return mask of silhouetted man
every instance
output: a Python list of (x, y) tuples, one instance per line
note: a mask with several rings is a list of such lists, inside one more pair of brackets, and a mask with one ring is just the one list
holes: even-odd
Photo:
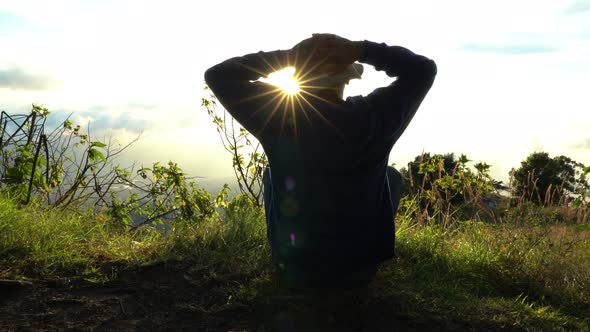
[[(401, 180), (399, 173), (387, 165), (390, 151), (411, 120), (434, 81), (437, 69), (433, 61), (399, 46), (389, 46), (368, 41), (352, 41), (332, 34), (318, 34), (297, 44), (293, 49), (254, 53), (230, 59), (210, 68), (205, 75), (206, 82), (228, 112), (262, 143), (271, 168), (264, 173), (264, 195), (268, 236), (274, 262), (282, 280), (313, 287), (352, 286), (368, 283), (374, 275), (378, 264), (394, 256), (395, 232), (394, 218), (400, 198)], [(363, 66), (356, 61), (370, 65), (396, 79), (391, 85), (377, 89), (368, 95), (343, 98), (343, 89), (350, 79), (360, 78)], [(295, 67), (301, 90), (298, 94), (290, 95), (258, 79), (285, 67)]]

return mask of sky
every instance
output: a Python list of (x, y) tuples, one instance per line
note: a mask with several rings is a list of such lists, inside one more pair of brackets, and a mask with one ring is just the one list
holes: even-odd
[[(118, 162), (123, 165), (136, 161), (147, 166), (153, 162), (173, 160), (191, 175), (212, 178), (232, 176), (231, 158), (223, 149), (210, 119), (201, 105), (205, 69), (229, 58), (255, 52), (289, 48), (316, 32), (334, 33), (352, 40), (368, 40), (406, 47), (435, 61), (439, 67), (435, 83), (412, 122), (391, 153), (389, 160), (400, 168), (422, 152), (466, 154), (473, 161), (484, 161), (492, 165), (491, 173), (496, 179), (507, 180), (509, 171), (534, 151), (546, 151), (552, 156), (565, 155), (590, 166), (590, 86), (586, 81), (590, 76), (590, 0), (521, 0), (475, 1), (471, 0), (357, 1), (227, 1), (153, 1), (117, 0), (54, 1), (0, 0), (0, 109), (10, 113), (27, 113), (35, 102), (52, 110), (51, 117), (56, 125), (71, 113), (74, 121), (88, 126), (95, 139), (111, 137), (122, 145), (141, 134), (141, 138), (128, 149)], [(351, 82), (344, 95), (366, 95), (376, 88), (390, 84), (392, 79), (366, 65), (363, 79)]]

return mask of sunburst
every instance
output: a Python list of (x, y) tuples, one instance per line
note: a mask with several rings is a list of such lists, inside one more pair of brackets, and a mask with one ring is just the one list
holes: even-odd
[[(300, 63), (298, 74), (294, 66), (289, 66), (285, 67), (277, 62), (262, 59), (271, 69), (282, 68), (271, 73), (265, 78), (261, 78), (258, 80), (276, 87), (258, 95), (254, 95), (244, 99), (240, 102), (246, 102), (254, 99), (271, 97), (252, 115), (266, 110), (268, 112), (267, 117), (262, 124), (262, 128), (265, 128), (272, 119), (276, 116), (280, 117), (281, 128), (283, 129), (287, 118), (291, 118), (290, 124), (293, 126), (293, 132), (297, 138), (296, 108), (301, 112), (306, 122), (313, 125), (308, 113), (316, 115), (319, 119), (327, 124), (339, 135), (342, 135), (339, 131), (314, 105), (313, 99), (333, 104), (334, 102), (326, 99), (312, 92), (319, 87), (308, 84), (324, 76), (326, 74), (314, 76), (312, 73), (316, 72), (316, 68), (322, 64), (326, 59), (312, 61), (312, 56), (310, 55), (301, 63), (295, 54), (295, 59), (288, 59), (288, 63)], [(248, 69), (259, 72), (253, 68)]]
[(295, 67), (288, 67), (270, 74), (265, 78), (260, 80), (277, 87), (284, 93), (288, 95), (297, 95), (300, 91), (300, 85), (296, 77), (294, 76), (295, 72)]

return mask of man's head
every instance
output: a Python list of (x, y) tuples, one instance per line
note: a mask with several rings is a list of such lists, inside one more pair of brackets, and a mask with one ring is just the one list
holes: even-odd
[(348, 84), (351, 79), (361, 79), (364, 69), (364, 68), (361, 64), (357, 63), (353, 63), (343, 68), (339, 67), (334, 68), (334, 67), (330, 65), (323, 66), (318, 67), (317, 77), (315, 79), (311, 78), (309, 79), (313, 79), (313, 85), (317, 86), (330, 87)]
[(339, 51), (334, 45), (334, 41), (341, 37), (325, 34), (315, 35), (311, 38), (304, 40), (293, 47), (292, 51), (292, 55), (296, 70), (296, 75), (301, 82), (301, 85), (309, 89), (322, 90), (333, 90), (342, 98), (344, 87), (352, 79), (360, 79), (364, 69), (362, 65), (357, 63), (344, 63), (340, 60)]

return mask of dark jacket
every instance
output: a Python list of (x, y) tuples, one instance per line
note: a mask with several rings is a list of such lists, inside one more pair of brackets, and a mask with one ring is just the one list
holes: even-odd
[(394, 214), (386, 177), (386, 170), (391, 149), (409, 123), (433, 83), (438, 68), (432, 60), (401, 47), (364, 41), (364, 55), (359, 62), (368, 64), (396, 79), (391, 85), (377, 89), (367, 96), (350, 97), (339, 104), (330, 103), (304, 91), (296, 99), (285, 96), (274, 87), (255, 80), (290, 64), (285, 51), (261, 52), (230, 59), (210, 68), (205, 75), (206, 82), (227, 111), (260, 141), (267, 155), (271, 171), (272, 191), (267, 216), (271, 246), (276, 264), (289, 264), (305, 270), (311, 270), (329, 267), (355, 268), (380, 262), (394, 255)]

